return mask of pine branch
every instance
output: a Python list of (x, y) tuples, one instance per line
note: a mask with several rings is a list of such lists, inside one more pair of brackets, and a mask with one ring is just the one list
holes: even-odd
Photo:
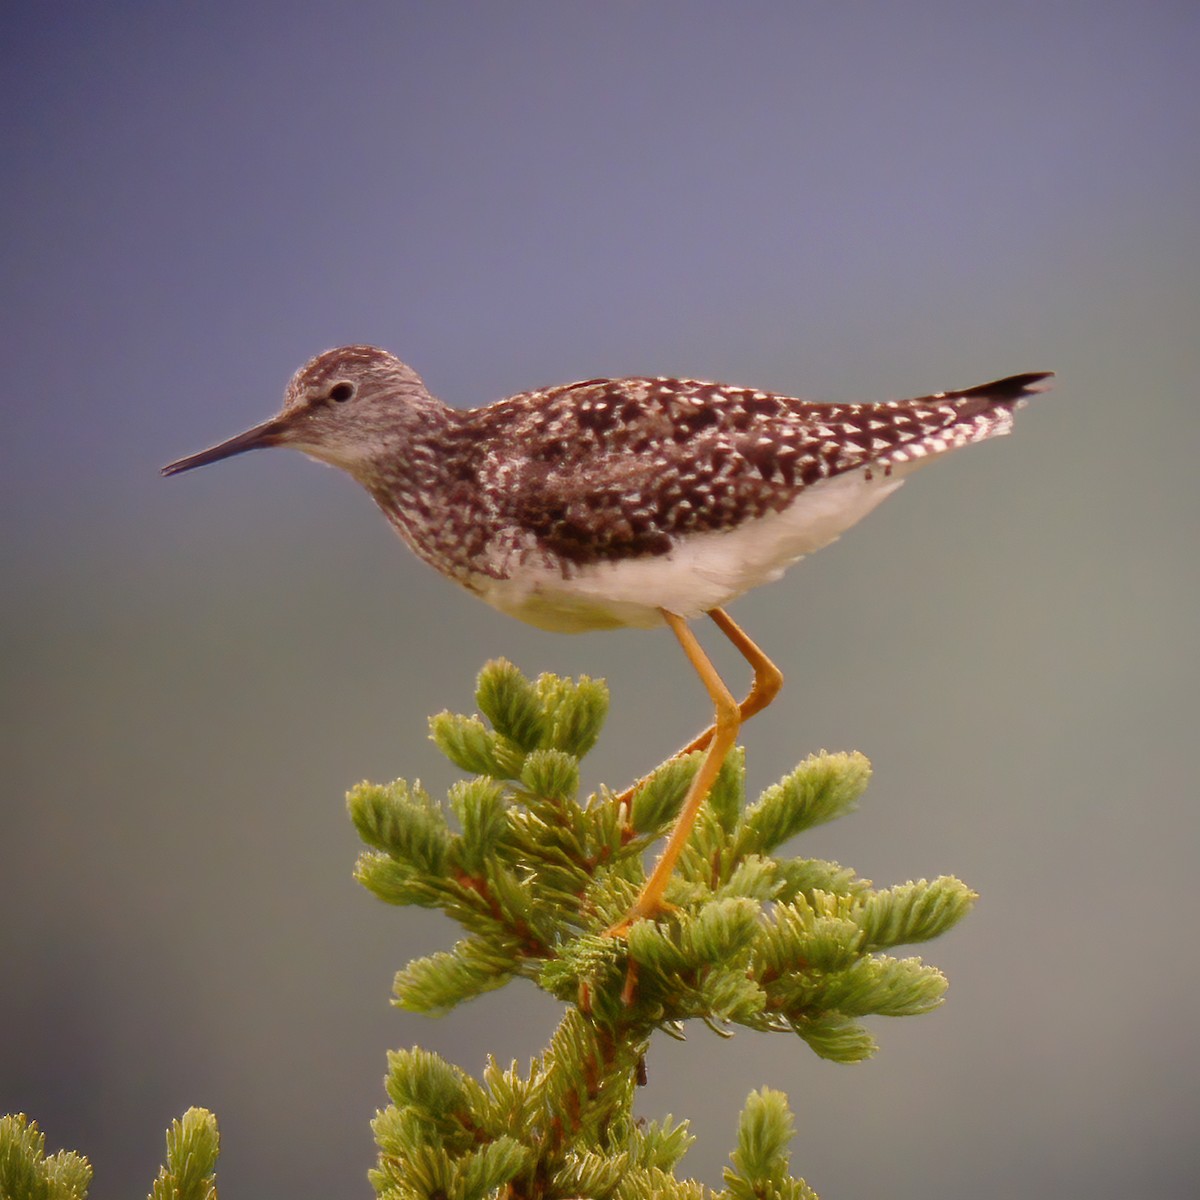
[(723, 1192), (715, 1193), (673, 1174), (689, 1140), (685, 1125), (640, 1126), (633, 1118), (634, 1085), (657, 1029), (677, 1035), (687, 1021), (796, 1035), (820, 1056), (852, 1063), (877, 1048), (861, 1018), (920, 1014), (940, 1004), (947, 981), (918, 958), (896, 959), (881, 951), (936, 937), (969, 912), (975, 894), (951, 876), (879, 890), (837, 863), (777, 853), (794, 836), (854, 809), (870, 778), (869, 763), (857, 753), (813, 755), (749, 806), (745, 803), (743, 755), (731, 753), (691, 834), (670, 889), (670, 918), (635, 922), (622, 940), (605, 933), (630, 907), (645, 877), (642, 854), (673, 822), (698, 762), (695, 755), (664, 763), (625, 806), (605, 789), (581, 802), (579, 760), (595, 742), (607, 710), (607, 691), (598, 680), (525, 679), (511, 664), (499, 660), (484, 667), (475, 689), (481, 717), (441, 713), (431, 721), (431, 737), (447, 757), (470, 775), (439, 804), (413, 784), (360, 785), (348, 795), (349, 812), (367, 847), (355, 869), (361, 883), (387, 902), (440, 908), (467, 932), (453, 948), (414, 962), (395, 976), (395, 1001), (408, 1010), (437, 1014), (522, 976), (569, 1005), (549, 1048), (525, 1073), (491, 1064), (480, 1082), (424, 1051), (392, 1055), (388, 1082), (392, 1105), (374, 1123), (381, 1156), (371, 1181), (386, 1200), (503, 1197), (680, 1198), (813, 1197), (806, 1184), (787, 1175), (792, 1121), (782, 1094), (765, 1090), (748, 1098)]
[[(671, 827), (697, 766), (697, 754), (665, 762), (625, 804), (606, 788), (580, 802), (580, 761), (598, 738), (609, 703), (603, 682), (543, 675), (532, 682), (502, 659), (483, 668), (475, 693), (482, 717), (442, 713), (431, 720), (431, 737), (446, 756), (468, 774), (439, 802), (416, 783), (360, 784), (347, 795), (350, 814), (366, 847), (355, 866), (359, 882), (388, 903), (441, 909), (465, 930), (455, 946), (410, 963), (395, 977), (395, 1004), (414, 1012), (441, 1013), (521, 976), (567, 1004), (546, 1051), (524, 1070), (490, 1061), (480, 1079), (419, 1048), (389, 1055), (388, 1105), (372, 1123), (380, 1153), (370, 1181), (384, 1200), (816, 1200), (810, 1187), (788, 1173), (793, 1121), (784, 1094), (764, 1088), (747, 1099), (721, 1192), (675, 1176), (691, 1139), (685, 1123), (635, 1120), (634, 1096), (655, 1031), (678, 1037), (689, 1020), (727, 1036), (731, 1027), (796, 1035), (821, 1057), (846, 1062), (864, 1060), (877, 1048), (862, 1018), (924, 1014), (940, 1004), (947, 982), (935, 967), (884, 952), (944, 934), (969, 912), (976, 895), (949, 875), (879, 890), (837, 863), (779, 852), (807, 829), (853, 810), (871, 775), (860, 754), (815, 754), (747, 806), (743, 753), (730, 753), (698, 818), (669, 888), (670, 915), (656, 921), (637, 920), (622, 939), (606, 933), (629, 910), (645, 878), (643, 852)], [(70, 1151), (48, 1156), (36, 1125), (20, 1115), (0, 1118), (0, 1200), (84, 1200), (93, 1173), (87, 1160)], [(217, 1126), (212, 1114), (193, 1108), (173, 1123), (151, 1200), (216, 1200)]]
[[(23, 1115), (0, 1117), (0, 1200), (84, 1200), (92, 1179), (92, 1169), (87, 1159), (69, 1150), (46, 1156), (44, 1135)], [(214, 1171), (220, 1142), (215, 1119), (208, 1111), (194, 1107), (174, 1122), (166, 1136), (167, 1160), (152, 1188), (151, 1200), (217, 1200)]]

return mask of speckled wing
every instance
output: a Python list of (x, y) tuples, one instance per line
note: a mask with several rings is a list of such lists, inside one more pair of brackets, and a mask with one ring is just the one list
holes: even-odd
[(495, 516), (533, 536), (542, 547), (575, 564), (664, 554), (687, 534), (733, 528), (747, 520), (787, 508), (801, 492), (831, 477), (861, 468), (885, 472), (1008, 431), (1014, 410), (1046, 375), (1026, 373), (963, 391), (874, 404), (818, 404), (784, 396), (701, 381), (657, 378), (596, 379), (512, 398), (488, 408), (499, 447), (520, 445), (520, 453), (507, 458), (501, 449), (479, 465), (480, 481), (496, 501)]

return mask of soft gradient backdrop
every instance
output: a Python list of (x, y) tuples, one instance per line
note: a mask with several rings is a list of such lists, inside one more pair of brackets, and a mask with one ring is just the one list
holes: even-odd
[(407, 358), (450, 403), (473, 406), (528, 387), (604, 374), (684, 373), (833, 399), (889, 398), (1054, 368), (1058, 386), (1020, 415), (1015, 435), (940, 463), (839, 543), (734, 609), (789, 677), (784, 697), (746, 732), (753, 791), (818, 747), (863, 749), (877, 770), (862, 811), (806, 842), (884, 884), (953, 871), (983, 894), (975, 915), (927, 953), (952, 979), (947, 1006), (923, 1020), (874, 1023), (882, 1054), (853, 1069), (820, 1062), (797, 1040), (744, 1035), (655, 1045), (639, 1111), (690, 1117), (699, 1140), (684, 1166), (716, 1185), (745, 1093), (765, 1083), (788, 1091), (798, 1119), (794, 1165), (826, 1197), (1193, 1197), (1199, 1188), (1195, 903), (1200, 312), (1200, 11), (1194, 3), (610, 3), (17, 3), (3, 18), (3, 622), (0, 847), (0, 1110), (24, 1110), (95, 1163), (94, 1200), (146, 1193), (170, 1119), (195, 1102), (219, 1114), (224, 1196), (365, 1197), (387, 1048), (420, 1042), (472, 1070), (540, 1050), (558, 1009), (523, 983), (435, 1022), (388, 1007), (393, 970), (455, 937), (440, 917), (382, 907), (350, 880), (356, 844), (341, 798), (356, 780), (419, 776), (439, 790), (454, 777), (426, 739), (426, 713), (470, 706), (474, 671), (498, 653), (528, 669), (605, 674), (615, 710), (587, 778), (624, 783), (703, 725), (703, 692), (667, 633), (541, 634), (493, 613), (416, 562), (348, 479), (284, 453), (255, 455), (169, 482), (156, 469), (274, 412), (290, 372), (313, 353), (345, 341), (377, 342)]

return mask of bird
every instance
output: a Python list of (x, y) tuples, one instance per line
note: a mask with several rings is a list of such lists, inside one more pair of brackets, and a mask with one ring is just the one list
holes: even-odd
[[(664, 895), (689, 833), (742, 724), (776, 699), (783, 673), (724, 610), (736, 598), (779, 577), (800, 559), (834, 541), (898, 488), (909, 473), (959, 448), (1010, 432), (1014, 414), (1054, 373), (1027, 372), (963, 390), (871, 403), (820, 403), (753, 388), (675, 377), (596, 378), (524, 392), (472, 410), (451, 407), (431, 394), (415, 370), (389, 352), (370, 345), (349, 345), (318, 354), (292, 375), (279, 414), (221, 443), (161, 468), (168, 477), (258, 448), (289, 447), (346, 472), (364, 487), (406, 544), (427, 564), (502, 612), (543, 629), (560, 632), (668, 626), (713, 703), (714, 722), (676, 754), (704, 752), (660, 856), (628, 913), (605, 932), (621, 937), (638, 919), (655, 919), (673, 910)], [(754, 681), (738, 702), (697, 640), (690, 622), (707, 615), (750, 666)], [(643, 779), (617, 798), (628, 802)]]

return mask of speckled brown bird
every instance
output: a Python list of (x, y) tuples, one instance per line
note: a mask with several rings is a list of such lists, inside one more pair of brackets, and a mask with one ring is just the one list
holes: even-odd
[[(783, 683), (781, 673), (724, 611), (724, 606), (833, 540), (894, 491), (912, 470), (960, 447), (1010, 432), (1014, 412), (1050, 373), (1021, 374), (961, 391), (879, 403), (822, 404), (748, 388), (677, 378), (594, 379), (523, 393), (474, 410), (455, 410), (432, 396), (414, 370), (384, 350), (351, 345), (320, 354), (294, 374), (279, 415), (225, 442), (163, 468), (168, 476), (251, 449), (288, 446), (349, 472), (367, 491), (417, 556), (497, 609), (547, 630), (566, 631), (669, 625), (713, 698), (716, 722), (679, 753), (707, 749), (667, 844), (632, 910), (611, 932), (665, 911), (665, 888), (698, 811), (742, 722), (769, 704)], [(755, 671), (753, 687), (741, 705), (735, 701), (686, 623), (700, 614), (710, 615)]]

